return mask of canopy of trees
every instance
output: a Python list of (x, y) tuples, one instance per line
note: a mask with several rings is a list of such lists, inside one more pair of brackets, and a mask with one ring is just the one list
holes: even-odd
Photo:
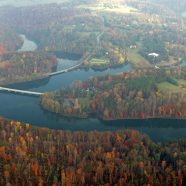
[(41, 105), (48, 110), (69, 117), (88, 117), (90, 113), (96, 113), (97, 117), (105, 120), (135, 118), (181, 118), (185, 118), (186, 114), (186, 75), (186, 68), (176, 68), (172, 69), (151, 69), (137, 70), (132, 72), (117, 74), (119, 75), (109, 75), (102, 77), (94, 77), (86, 81), (82, 82), (77, 81), (69, 88), (59, 91), (42, 95), (41, 100)]
[[(158, 36), (150, 35), (146, 36), (145, 35), (145, 39), (144, 37), (142, 44), (143, 42), (143, 47), (140, 52), (142, 56), (143, 56), (147, 59), (152, 63), (156, 63), (162, 61), (162, 60), (167, 61), (168, 61), (168, 53), (165, 47), (165, 45), (162, 38)], [(159, 56), (155, 58), (153, 56), (149, 56), (150, 53), (155, 53), (159, 54)]]
[[(122, 64), (127, 60), (132, 63), (135, 67), (139, 67), (150, 66), (149, 62), (154, 62), (153, 58), (148, 56), (149, 53), (155, 52), (160, 55), (155, 62), (165, 62), (167, 66), (176, 63), (186, 56), (185, 20), (175, 17), (175, 14), (171, 10), (159, 3), (153, 3), (150, 1), (141, 1), (131, 0), (112, 2), (105, 2), (104, 5), (111, 10), (106, 12), (104, 10), (100, 11), (100, 1), (81, 1), (66, 1), (61, 4), (55, 4), (26, 7), (12, 7), (0, 9), (0, 18), (2, 34), (0, 37), (0, 46), (9, 51), (15, 51), (21, 44), (20, 39), (16, 33), (23, 33), (30, 39), (37, 43), (39, 50), (46, 51), (60, 51), (88, 56), (85, 60), (84, 67), (91, 68), (101, 69), (118, 66)], [(124, 4), (137, 8), (129, 13), (123, 13), (119, 11), (112, 11), (115, 8), (123, 7), (123, 2)], [(100, 59), (105, 59), (109, 63), (91, 63), (91, 59), (96, 56)], [(182, 2), (178, 5), (182, 4), (186, 4)], [(137, 50), (129, 50), (132, 48)]]
[(45, 52), (22, 52), (18, 53), (8, 53), (0, 56), (0, 84), (7, 84), (20, 82), (33, 80), (37, 78), (42, 77), (46, 74), (52, 72), (55, 68), (57, 64), (57, 60), (55, 56), (51, 54), (49, 54)]
[(19, 122), (5, 120), (1, 118), (0, 123), (0, 185), (11, 185), (18, 186), (22, 185), (43, 186), (47, 185), (58, 186), (81, 186), (100, 185), (109, 186), (113, 185), (124, 186), (135, 186), (140, 185), (157, 186), (172, 185), (185, 186), (186, 180), (186, 140), (169, 143), (161, 144), (155, 144), (146, 136), (141, 134), (137, 131), (131, 130), (112, 132), (74, 132), (58, 130), (50, 130), (46, 128), (37, 128), (33, 127), (28, 124), (23, 124)]

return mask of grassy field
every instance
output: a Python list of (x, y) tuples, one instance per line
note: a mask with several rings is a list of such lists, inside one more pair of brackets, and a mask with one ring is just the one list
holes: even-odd
[(162, 92), (179, 92), (183, 90), (178, 86), (172, 84), (166, 81), (164, 82), (158, 83), (157, 86), (158, 90)]
[(128, 59), (132, 65), (134, 65), (136, 67), (145, 67), (150, 66), (149, 62), (138, 53), (138, 49), (129, 49), (128, 52)]
[(81, 5), (77, 7), (79, 8), (83, 8), (88, 9), (92, 11), (101, 12), (111, 12), (125, 14), (133, 13), (138, 11), (138, 10), (132, 7), (120, 5), (110, 5), (104, 4), (106, 5), (100, 4), (93, 4), (91, 5)]
[(89, 103), (90, 101), (89, 97), (84, 97), (86, 98), (79, 98), (80, 103), (83, 109), (84, 108), (88, 108), (89, 107)]
[(109, 61), (104, 59), (94, 58), (93, 57), (90, 61), (90, 64), (93, 65), (101, 65), (109, 63)]
[(178, 82), (181, 86), (182, 85), (186, 86), (186, 80), (182, 79), (179, 79)]
[(182, 59), (177, 60), (173, 58), (175, 57), (170, 56), (168, 61), (163, 61), (158, 64), (158, 66), (168, 66), (177, 64), (179, 61), (180, 60)]

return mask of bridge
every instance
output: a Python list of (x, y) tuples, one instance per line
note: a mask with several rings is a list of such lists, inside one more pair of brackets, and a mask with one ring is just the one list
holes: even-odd
[(0, 91), (10, 92), (14, 93), (18, 93), (28, 95), (39, 96), (45, 93), (36, 92), (21, 90), (17, 89), (13, 89), (4, 87), (0, 87)]
[(59, 71), (46, 74), (46, 76), (52, 76), (64, 73), (66, 73), (75, 69), (81, 66), (83, 64), (81, 63), (80, 63), (76, 65), (68, 68), (66, 69), (64, 69)]
[[(42, 93), (38, 92), (23, 90), (15, 89), (3, 87), (0, 87), (0, 91), (9, 92), (22, 94), (35, 96), (39, 96), (43, 94), (45, 93)], [(64, 69), (60, 71), (50, 73), (46, 74), (45, 73), (45, 77), (48, 77), (56, 75), (63, 73), (65, 73), (73, 70), (81, 66), (83, 62), (80, 63), (74, 66), (70, 67), (66, 69)]]

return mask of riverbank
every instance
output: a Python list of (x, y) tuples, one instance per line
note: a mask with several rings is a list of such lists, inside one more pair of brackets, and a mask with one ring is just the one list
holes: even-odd
[[(19, 74), (21, 74), (21, 77), (17, 77), (19, 76), (13, 72), (10, 74), (14, 74), (14, 78), (10, 79), (12, 80), (7, 80), (7, 78), (3, 78), (6, 80), (2, 80), (1, 85), (9, 86), (10, 84), (17, 83), (26, 82), (30, 83), (30, 81), (34, 81), (36, 80), (40, 81), (41, 79), (45, 79), (50, 74), (58, 74), (58, 71), (62, 73), (66, 73), (68, 70), (68, 68), (71, 68), (73, 64), (76, 66), (78, 62), (74, 63), (77, 59), (82, 62), (80, 63), (83, 64), (77, 67), (78, 68), (79, 68), (87, 70), (91, 68), (92, 69), (96, 71), (108, 71), (108, 69), (114, 69), (119, 68), (123, 69), (123, 66), (125, 69), (125, 66), (129, 65), (129, 62), (125, 62), (124, 64), (116, 64), (105, 66), (100, 65), (96, 66), (88, 66), (83, 63), (86, 59), (86, 57), (82, 58), (82, 54), (76, 54), (68, 53), (60, 51), (55, 51), (51, 52), (45, 52), (47, 57), (47, 55), (53, 55), (53, 57), (56, 61), (54, 65), (47, 71), (42, 72), (42, 67), (38, 67), (40, 68), (38, 71), (38, 68), (36, 64), (32, 64), (31, 70), (30, 68), (27, 73), (27, 77), (22, 75), (21, 68), (23, 67), (19, 67)], [(17, 52), (17, 53), (12, 53), (8, 55), (12, 55), (14, 54), (14, 62), (16, 58), (22, 58), (22, 62), (30, 60), (32, 63), (33, 61), (33, 56), (31, 59), (27, 59), (30, 54), (32, 54), (35, 58), (36, 56), (40, 57), (40, 53), (45, 53), (40, 51), (35, 51), (37, 48), (37, 44), (30, 40), (24, 35), (19, 34), (21, 35), (20, 36), (23, 40), (24, 41), (22, 46)], [(66, 63), (64, 63), (64, 58), (70, 60)], [(4, 64), (4, 66), (10, 65), (8, 64), (1, 63), (1, 67)], [(24, 64), (24, 68), (28, 67), (28, 64)], [(182, 63), (180, 62), (176, 64), (182, 66)], [(30, 72), (32, 74), (28, 75)], [(3, 61), (3, 55), (1, 58), (2, 58)], [(38, 59), (35, 60), (38, 62)], [(26, 71), (24, 70), (26, 69), (22, 70), (22, 71)], [(146, 69), (148, 69), (147, 66)], [(6, 74), (6, 72), (3, 73)], [(184, 65), (184, 60), (183, 63)]]
[(21, 34), (19, 35), (23, 42), (23, 43), (20, 49), (17, 50), (17, 52), (26, 52), (33, 51), (37, 50), (37, 44), (35, 42), (28, 39), (27, 38), (24, 34)]
[[(5, 93), (0, 93), (0, 102), (3, 107), (0, 107), (0, 115), (9, 119), (23, 122), (32, 124), (32, 126), (52, 129), (72, 131), (111, 131), (130, 129), (137, 130), (141, 132), (150, 136), (153, 141), (159, 142), (176, 140), (181, 139), (186, 139), (186, 130), (185, 121), (181, 120), (155, 119), (156, 120), (151, 119), (147, 120), (128, 120), (122, 121), (124, 120), (114, 121), (102, 121), (91, 117), (87, 119), (82, 119), (66, 118), (54, 113), (49, 112), (42, 109), (39, 104), (39, 99), (35, 97)], [(39, 91), (43, 85), (40, 85), (41, 86), (33, 89)], [(64, 77), (63, 75), (60, 76)]]
[(21, 82), (36, 80), (37, 79), (46, 78), (47, 74), (52, 72), (53, 71), (55, 66), (57, 66), (57, 60), (55, 56), (45, 52), (30, 52), (26, 52), (10, 53), (2, 55), (1, 54), (0, 63), (0, 67), (1, 73), (0, 80), (0, 84), (3, 85)]
[[(158, 141), (165, 141), (174, 140), (182, 138), (186, 138), (186, 132), (185, 121), (169, 120), (165, 120), (161, 119), (153, 120), (150, 119), (146, 120), (136, 120), (104, 121), (98, 120), (91, 117), (87, 119), (81, 119), (67, 118), (60, 116), (56, 114), (45, 111), (39, 106), (39, 98), (20, 95), (5, 93), (0, 93), (0, 103), (4, 106), (0, 108), (0, 115), (20, 121), (29, 122), (34, 126), (47, 127), (53, 129), (58, 129), (76, 131), (114, 131), (118, 129), (123, 129), (130, 128), (138, 130), (149, 135), (153, 140)], [(95, 71), (91, 69), (77, 69), (68, 73), (61, 74), (52, 77), (29, 82), (14, 84), (9, 85), (8, 87), (39, 92), (48, 92), (58, 90), (60, 86), (64, 88), (69, 86), (75, 80), (79, 80), (83, 81), (93, 76), (97, 76), (100, 77), (109, 74), (117, 74), (123, 72), (127, 72), (133, 70), (130, 63), (119, 68), (114, 69), (110, 68), (103, 71)], [(69, 60), (69, 55), (65, 60), (61, 58), (65, 64), (69, 63), (74, 64), (78, 63), (78, 60)], [(57, 66), (58, 70), (59, 70), (65, 66)]]
[[(51, 93), (41, 95), (41, 104), (43, 108), (61, 115), (71, 117), (78, 117), (80, 118), (89, 117), (89, 113), (95, 113), (96, 117), (105, 120), (131, 119), (136, 118), (146, 119), (151, 118), (175, 118), (185, 119), (186, 115), (185, 109), (186, 91), (186, 80), (184, 75), (186, 68), (179, 68), (155, 70), (153, 69), (138, 70), (126, 73), (122, 73), (115, 75), (109, 75), (101, 77), (93, 77), (83, 82), (75, 81), (71, 87)], [(179, 77), (176, 75), (179, 74)]]

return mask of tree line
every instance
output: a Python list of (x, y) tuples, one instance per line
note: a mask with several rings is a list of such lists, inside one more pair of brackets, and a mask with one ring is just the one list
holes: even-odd
[[(98, 118), (106, 120), (120, 119), (139, 118), (143, 119), (146, 118), (180, 118), (184, 119), (186, 115), (186, 95), (185, 91), (186, 85), (177, 83), (180, 80), (186, 81), (185, 68), (175, 68), (173, 69), (143, 69), (125, 73), (121, 73), (117, 75), (109, 75), (101, 77), (95, 77), (83, 82), (78, 81), (74, 82), (72, 86), (58, 91), (42, 95), (41, 98), (41, 103), (42, 107), (50, 111), (69, 117), (87, 117), (94, 112)], [(167, 87), (160, 89), (159, 86), (161, 83), (165, 83)], [(174, 89), (169, 91), (169, 87), (174, 87)]]

